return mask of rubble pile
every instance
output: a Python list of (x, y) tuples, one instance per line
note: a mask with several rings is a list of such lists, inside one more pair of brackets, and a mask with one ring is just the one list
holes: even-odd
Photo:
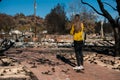
[(120, 57), (114, 57), (101, 54), (93, 53), (95, 54), (86, 54), (84, 57), (84, 59), (85, 61), (90, 63), (99, 65), (105, 67), (116, 70), (116, 71), (120, 71)]
[(14, 46), (12, 47), (19, 48), (24, 48), (28, 47), (29, 48), (40, 47), (41, 46), (40, 42), (15, 42)]
[[(37, 47), (52, 48), (67, 47), (72, 47), (73, 45), (73, 36), (71, 35), (45, 35), (41, 37), (39, 42), (15, 42), (14, 46), (15, 48), (19, 48), (32, 47), (30, 48)], [(96, 38), (88, 36), (86, 40), (85, 41), (85, 45), (88, 46), (102, 46), (100, 47), (105, 46), (111, 47), (114, 46), (115, 42), (116, 41), (110, 40), (104, 40), (100, 38), (97, 38), (97, 36), (94, 37)]]
[(19, 48), (32, 47), (30, 48), (36, 47), (40, 47), (49, 48), (47, 47), (51, 48), (62, 47), (71, 47), (72, 45), (73, 40), (71, 35), (46, 35), (42, 37), (40, 41), (41, 42), (15, 42), (14, 46), (15, 48)]
[(47, 47), (45, 48), (50, 47), (57, 47), (56, 39), (56, 35), (47, 35), (42, 38), (41, 39), (41, 46), (43, 47)]
[(72, 45), (73, 40), (71, 35), (46, 35), (45, 37), (41, 39), (42, 46), (55, 47), (71, 47)]
[(0, 57), (0, 66), (13, 66), (21, 64), (16, 60), (15, 59), (4, 56), (5, 57)]
[(113, 46), (115, 43), (114, 39), (113, 38), (113, 37), (108, 36), (110, 37), (105, 36), (105, 38), (101, 38), (101, 36), (100, 35), (92, 34), (88, 34), (90, 35), (86, 35), (85, 45), (86, 43), (86, 45), (97, 46)]
[(85, 41), (85, 45), (98, 46), (113, 46), (115, 43), (115, 41), (109, 41), (101, 39), (88, 39), (86, 40)]
[(22, 65), (15, 59), (4, 56), (2, 57), (0, 57), (0, 80), (38, 80), (31, 71), (27, 69), (28, 68)]
[(74, 38), (70, 35), (61, 35), (57, 37), (56, 36), (56, 40), (58, 44), (58, 47), (72, 47), (73, 39)]

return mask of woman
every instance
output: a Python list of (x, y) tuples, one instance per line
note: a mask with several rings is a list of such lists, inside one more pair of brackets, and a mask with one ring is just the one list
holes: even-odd
[(77, 66), (72, 69), (83, 70), (84, 70), (83, 63), (83, 55), (82, 50), (84, 38), (83, 39), (84, 36), (83, 35), (84, 31), (83, 33), (84, 29), (84, 26), (82, 22), (80, 21), (80, 17), (77, 13), (75, 16), (75, 17), (72, 27), (70, 31), (70, 34), (73, 35), (74, 42), (74, 46), (77, 63)]

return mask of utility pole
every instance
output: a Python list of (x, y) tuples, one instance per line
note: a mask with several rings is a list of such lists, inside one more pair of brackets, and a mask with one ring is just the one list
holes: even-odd
[[(36, 11), (37, 5), (36, 4), (36, 0), (34, 0), (34, 15), (35, 25), (36, 23)], [(36, 28), (36, 24), (35, 27), (35, 39), (36, 37), (36, 33), (37, 35)]]

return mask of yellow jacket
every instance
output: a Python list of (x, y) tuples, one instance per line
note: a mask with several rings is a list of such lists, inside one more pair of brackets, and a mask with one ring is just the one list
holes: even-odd
[(72, 27), (70, 31), (70, 34), (73, 35), (73, 39), (76, 41), (83, 41), (84, 39), (84, 35), (83, 37), (84, 33), (83, 30), (84, 32), (84, 26), (82, 22), (81, 24), (82, 30), (77, 33), (74, 33), (74, 25), (73, 23)]

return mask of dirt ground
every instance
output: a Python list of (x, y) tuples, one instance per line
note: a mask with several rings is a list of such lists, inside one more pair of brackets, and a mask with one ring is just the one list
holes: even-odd
[[(85, 61), (84, 64), (85, 70), (83, 71), (77, 72), (72, 69), (72, 68), (75, 64), (75, 59), (71, 56), (74, 56), (74, 51), (69, 49), (65, 52), (64, 50), (43, 48), (27, 48), (21, 49), (23, 48), (18, 49), (12, 48), (4, 54), (6, 54), (6, 56), (16, 59), (23, 65), (24, 65), (34, 73), (39, 80), (120, 80), (120, 71), (116, 71), (108, 68), (93, 64), (91, 64)], [(57, 55), (60, 55), (65, 56), (61, 58), (60, 56)], [(88, 52), (83, 52), (86, 53)], [(65, 54), (62, 54), (63, 53)]]

